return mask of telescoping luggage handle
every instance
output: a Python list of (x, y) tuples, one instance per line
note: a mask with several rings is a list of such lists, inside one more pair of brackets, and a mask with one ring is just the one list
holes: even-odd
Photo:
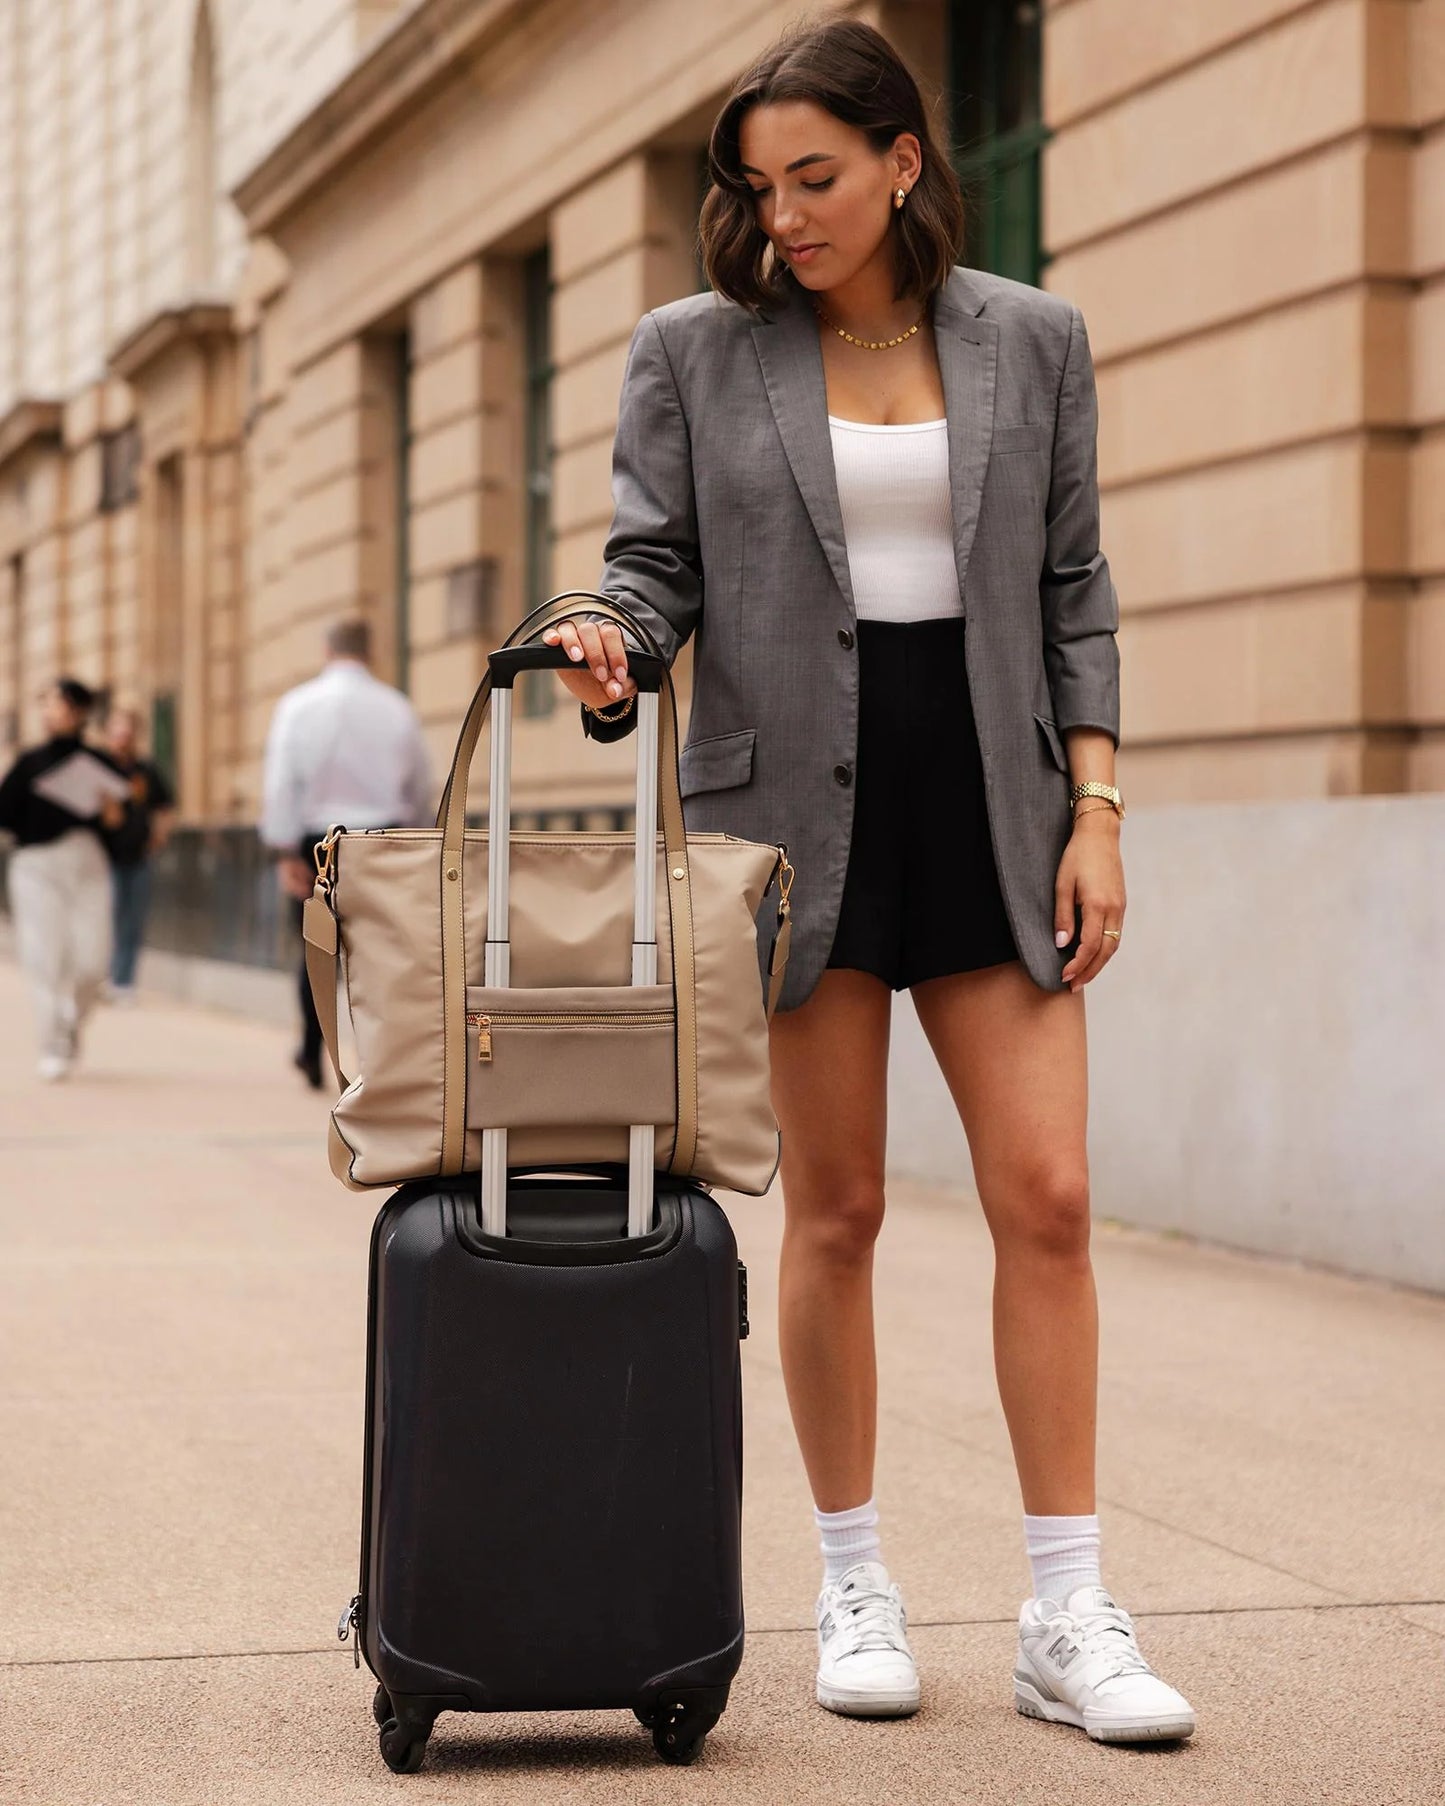
[[(446, 998), (446, 1113), (443, 1170), (459, 1170), (464, 1122), (464, 1003), (452, 993), (465, 991), (462, 940), (462, 854), (470, 762), (489, 707), (492, 712), (488, 904), (484, 975), (487, 987), (510, 985), (509, 893), (510, 867), (512, 694), (515, 677), (525, 670), (573, 667), (564, 649), (537, 643), (547, 627), (575, 612), (566, 602), (578, 598), (635, 635), (643, 649), (629, 647), (629, 670), (638, 687), (636, 820), (632, 984), (657, 983), (656, 890), (659, 787), (667, 870), (674, 898), (670, 911), (677, 1013), (679, 1087), (676, 1130), (670, 1170), (688, 1172), (696, 1146), (696, 1029), (689, 869), (678, 775), (676, 705), (667, 664), (642, 624), (609, 598), (585, 592), (564, 592), (522, 623), (488, 662), (488, 670), (464, 722), (438, 817), (443, 831), (443, 963)], [(652, 1225), (655, 1180), (655, 1128), (633, 1124), (629, 1136), (629, 1235), (644, 1235)], [(484, 1232), (506, 1234), (507, 1131), (483, 1130), (480, 1215)]]
[[(528, 669), (571, 668), (573, 663), (563, 647), (530, 645), (496, 652), (488, 659), (492, 683), (491, 796), (488, 873), (488, 938), (485, 944), (485, 984), (489, 987), (510, 985), (509, 921), (512, 703), (515, 677)], [(629, 670), (638, 686), (637, 773), (635, 820), (634, 905), (631, 982), (635, 986), (657, 983), (656, 909), (658, 758), (658, 690), (666, 669), (661, 658), (629, 648)], [(654, 1209), (655, 1127), (650, 1123), (630, 1127), (628, 1171), (628, 1235), (645, 1235), (651, 1227)], [(507, 1131), (503, 1126), (482, 1131), (481, 1220), (485, 1233), (506, 1234), (507, 1184)]]

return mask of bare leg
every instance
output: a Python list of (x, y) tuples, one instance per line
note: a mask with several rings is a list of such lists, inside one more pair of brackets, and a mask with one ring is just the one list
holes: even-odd
[(816, 1506), (826, 1512), (848, 1510), (872, 1497), (876, 1428), (876, 1387), (872, 1295), (873, 1247), (883, 1219), (887, 1057), (892, 998), (887, 986), (867, 973), (828, 970), (802, 1008), (775, 1016), (772, 1026), (773, 1103), (782, 1129), (782, 1178), (785, 1224), (780, 1271), (780, 1346), (790, 1408)]
[(1087, 1079), (1084, 995), (1041, 990), (1015, 962), (926, 982), (912, 991), (919, 1018), (949, 1086), (969, 1141), (979, 1195), (995, 1246), (994, 1341), (998, 1383), (1027, 1512), (1043, 1516), (1094, 1513), (1097, 1388), (1097, 1304), (1089, 1251), (1089, 1197), (1086, 1145)]

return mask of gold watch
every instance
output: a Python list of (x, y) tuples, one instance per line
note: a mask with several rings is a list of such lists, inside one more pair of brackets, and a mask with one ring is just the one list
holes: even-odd
[(1125, 809), (1119, 789), (1096, 781), (1091, 781), (1072, 785), (1070, 793), (1071, 811), (1077, 803), (1087, 797), (1097, 797), (1106, 800), (1113, 808), (1118, 818), (1122, 820), (1125, 815)]

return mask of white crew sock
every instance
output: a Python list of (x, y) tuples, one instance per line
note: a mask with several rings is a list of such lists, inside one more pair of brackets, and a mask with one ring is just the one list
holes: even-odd
[(839, 1512), (827, 1513), (814, 1509), (815, 1521), (819, 1529), (825, 1569), (824, 1579), (825, 1585), (840, 1579), (847, 1570), (863, 1561), (881, 1561), (881, 1545), (878, 1533), (879, 1513), (871, 1497), (865, 1504)]
[(1077, 1588), (1090, 1585), (1101, 1586), (1099, 1521), (1097, 1515), (1035, 1516), (1025, 1514), (1023, 1521), (1035, 1597), (1051, 1599), (1062, 1605)]

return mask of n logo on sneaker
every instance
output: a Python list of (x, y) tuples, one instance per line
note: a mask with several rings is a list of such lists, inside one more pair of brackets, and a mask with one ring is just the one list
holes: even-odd
[(1046, 1653), (1060, 1671), (1065, 1672), (1080, 1652), (1078, 1645), (1073, 1643), (1066, 1635), (1060, 1635), (1048, 1649)]

